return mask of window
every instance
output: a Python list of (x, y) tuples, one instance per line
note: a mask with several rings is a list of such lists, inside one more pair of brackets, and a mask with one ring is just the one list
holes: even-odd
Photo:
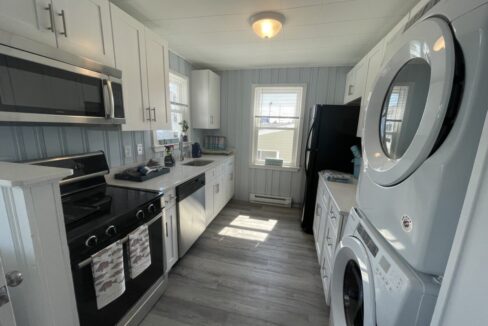
[(253, 112), (252, 121), (253, 125), (252, 138), (252, 155), (251, 164), (258, 166), (264, 166), (266, 158), (283, 160), (283, 167), (295, 168), (299, 168), (299, 145), (301, 140), (302, 122), (302, 111), (304, 99), (305, 85), (297, 86), (286, 85), (280, 86), (274, 86), (256, 85), (254, 89)]
[(159, 145), (162, 145), (166, 143), (173, 143), (177, 142), (181, 131), (181, 127), (180, 123), (184, 120), (189, 121), (189, 81), (187, 77), (174, 73), (170, 72), (169, 77), (170, 102), (171, 110), (171, 130), (160, 130), (156, 131), (156, 137)]

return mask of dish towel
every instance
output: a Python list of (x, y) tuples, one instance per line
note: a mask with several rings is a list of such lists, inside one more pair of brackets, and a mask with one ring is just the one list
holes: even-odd
[(148, 228), (147, 225), (142, 225), (134, 231), (129, 234), (129, 270), (131, 279), (135, 278), (139, 275), (151, 265), (151, 257)]
[(123, 246), (121, 242), (117, 241), (91, 256), (92, 260), (92, 264), (91, 264), (97, 303), (97, 307), (99, 310), (112, 302), (125, 292), (125, 279), (123, 255)]

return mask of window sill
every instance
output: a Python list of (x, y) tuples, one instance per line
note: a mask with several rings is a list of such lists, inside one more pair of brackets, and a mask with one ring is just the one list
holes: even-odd
[(252, 169), (256, 169), (273, 170), (287, 172), (296, 172), (300, 171), (300, 167), (290, 167), (282, 166), (284, 167), (274, 166), (270, 166), (258, 164), (254, 164), (252, 163), (248, 166)]

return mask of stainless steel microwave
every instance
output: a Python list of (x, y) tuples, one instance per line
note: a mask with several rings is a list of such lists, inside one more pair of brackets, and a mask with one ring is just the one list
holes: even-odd
[[(0, 122), (9, 122), (91, 124), (125, 124), (122, 89), (121, 71), (64, 53), (58, 49), (52, 49), (53, 56), (49, 57), (7, 46), (0, 44)], [(80, 63), (77, 66), (71, 62)], [(88, 69), (84, 67), (97, 69)]]

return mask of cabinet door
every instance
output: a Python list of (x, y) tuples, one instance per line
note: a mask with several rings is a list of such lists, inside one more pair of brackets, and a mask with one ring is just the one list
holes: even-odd
[(366, 78), (368, 67), (368, 60), (367, 58), (363, 58), (356, 66), (355, 78), (354, 83), (354, 92), (353, 99), (357, 99), (363, 96)]
[(51, 13), (52, 5), (50, 0), (0, 0), (0, 29), (6, 31), (55, 47), (57, 46), (55, 31), (53, 23), (54, 16)]
[(223, 184), (223, 176), (220, 176), (215, 179), (214, 186), (214, 202), (213, 200), (214, 211), (213, 218), (215, 218), (220, 212), (224, 205), (225, 195), (224, 197)]
[(54, 14), (56, 21), (57, 38), (59, 48), (63, 49), (72, 53), (112, 66), (114, 65), (114, 59), (109, 0), (53, 0)]
[(123, 75), (122, 82), (124, 107), (126, 120), (126, 124), (122, 125), (122, 130), (150, 130), (150, 116), (148, 100), (146, 69), (146, 60), (144, 30), (144, 26), (139, 22), (111, 3), (111, 11), (115, 60), (115, 66), (122, 71)]
[(151, 111), (151, 129), (156, 130), (160, 129), (165, 130), (171, 129), (170, 117), (169, 94), (169, 55), (167, 43), (161, 40), (159, 36), (147, 28), (145, 29), (146, 47), (147, 69), (147, 78), (149, 97), (149, 104)]
[(369, 100), (377, 77), (380, 70), (384, 54), (385, 47), (385, 43), (382, 41), (372, 50), (368, 56), (368, 66), (366, 80), (364, 90), (364, 94), (361, 100), (361, 106), (358, 124), (357, 133), (357, 137), (362, 137), (362, 133), (364, 125), (364, 121), (366, 108), (369, 103)]
[(321, 251), (322, 247), (319, 245), (321, 241), (322, 233), (321, 235), (321, 230), (323, 222), (322, 219), (324, 207), (323, 206), (319, 196), (317, 196), (315, 209), (315, 213), (313, 225), (313, 231), (317, 256), (320, 263)]
[(209, 100), (209, 107), (210, 129), (216, 129), (220, 128), (220, 78), (217, 74), (213, 73), (208, 73), (209, 83), (209, 87), (208, 91), (209, 95), (208, 102)]
[(348, 73), (346, 77), (346, 82), (344, 98), (344, 104), (346, 104), (350, 102), (353, 98), (354, 94), (354, 83), (355, 77), (356, 67), (353, 67)]
[(207, 227), (212, 221), (215, 215), (214, 214), (214, 184), (213, 180), (208, 180), (207, 178), (205, 186), (205, 202), (206, 222)]
[(166, 267), (166, 271), (167, 273), (178, 260), (178, 241), (177, 226), (176, 205), (169, 208), (165, 208), (163, 216), (163, 226), (164, 230), (165, 241)]

